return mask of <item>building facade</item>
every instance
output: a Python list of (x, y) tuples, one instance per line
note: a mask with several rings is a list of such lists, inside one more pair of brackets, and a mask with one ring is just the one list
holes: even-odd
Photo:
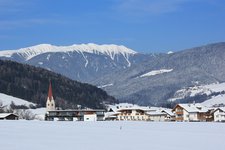
[(119, 113), (115, 116), (117, 116), (117, 120), (135, 121), (148, 121), (149, 119), (149, 115), (145, 112), (146, 111), (140, 108), (122, 108), (124, 109), (119, 109), (118, 111)]
[(104, 112), (106, 111), (99, 109), (79, 109), (77, 110), (57, 110), (49, 111), (46, 113), (45, 120), (50, 121), (103, 121), (104, 119)]
[(214, 121), (219, 122), (225, 122), (225, 107), (221, 107), (216, 109), (213, 111), (213, 113)]
[(208, 115), (209, 110), (205, 107), (204, 107), (199, 104), (177, 104), (173, 109), (173, 111), (175, 115), (175, 120), (178, 121), (191, 121), (195, 122), (200, 121), (207, 121)]

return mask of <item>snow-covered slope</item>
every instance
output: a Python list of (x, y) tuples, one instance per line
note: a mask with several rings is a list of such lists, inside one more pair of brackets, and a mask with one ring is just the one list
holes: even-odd
[(42, 44), (30, 47), (18, 49), (19, 50), (6, 50), (0, 51), (0, 56), (3, 57), (10, 57), (14, 54), (17, 54), (24, 58), (26, 60), (28, 60), (36, 56), (44, 53), (59, 52), (77, 52), (82, 53), (84, 52), (89, 53), (93, 53), (97, 54), (101, 53), (107, 55), (111, 57), (113, 60), (116, 54), (122, 54), (126, 59), (131, 54), (136, 54), (136, 52), (124, 46), (120, 46), (112, 44), (110, 45), (99, 45), (91, 43), (88, 44), (84, 44), (76, 45), (76, 44), (69, 46), (56, 46), (48, 44)]
[(167, 73), (173, 71), (173, 69), (162, 69), (158, 70), (153, 70), (140, 76), (141, 77), (147, 77), (154, 76), (160, 74)]
[(221, 95), (215, 96), (210, 99), (203, 102), (202, 105), (206, 106), (207, 107), (214, 107), (212, 106), (217, 107), (221, 105), (224, 105), (225, 107), (225, 94), (223, 94)]
[[(31, 105), (35, 105), (34, 106), (37, 104), (30, 102), (26, 101), (26, 100), (15, 97), (1, 93), (0, 94), (0, 103), (7, 108), (9, 107), (12, 102), (16, 105), (24, 105), (28, 107)], [(35, 119), (42, 120), (44, 120), (44, 116), (46, 112), (46, 108), (39, 108), (35, 109), (28, 109), (32, 114), (36, 116)]]
[[(169, 101), (175, 101), (179, 99), (182, 99), (186, 97), (193, 97), (197, 95), (202, 95), (204, 94), (209, 95), (216, 92), (225, 92), (225, 83), (214, 83), (216, 84), (211, 84), (198, 86), (190, 87), (183, 89), (179, 90), (175, 93), (174, 98), (169, 99)], [(214, 96), (211, 98), (202, 103), (204, 105), (210, 107), (214, 105), (223, 104), (225, 104), (225, 94), (219, 94), (221, 95)]]
[(8, 106), (12, 103), (10, 102), (14, 102), (15, 105), (24, 105), (29, 107), (29, 105), (36, 105), (36, 104), (29, 102), (23, 99), (18, 98), (8, 95), (1, 93), (0, 94), (0, 101), (3, 105), (4, 106)]

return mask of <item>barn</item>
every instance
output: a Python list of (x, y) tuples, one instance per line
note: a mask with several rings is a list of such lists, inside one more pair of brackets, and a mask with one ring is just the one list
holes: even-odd
[(0, 120), (18, 120), (19, 118), (19, 116), (12, 113), (0, 113)]

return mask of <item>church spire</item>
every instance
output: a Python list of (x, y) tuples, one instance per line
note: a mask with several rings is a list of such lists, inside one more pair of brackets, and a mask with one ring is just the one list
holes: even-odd
[(53, 100), (52, 87), (51, 82), (50, 80), (48, 93), (48, 98), (50, 101)]
[(55, 109), (55, 103), (52, 92), (52, 89), (51, 80), (49, 84), (48, 95), (46, 105), (47, 112), (48, 111), (56, 110)]

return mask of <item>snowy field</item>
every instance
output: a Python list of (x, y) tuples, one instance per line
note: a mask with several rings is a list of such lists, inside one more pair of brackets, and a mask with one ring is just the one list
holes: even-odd
[(197, 123), (151, 122), (56, 122), (34, 121), (0, 121), (0, 149), (3, 150), (73, 150), (218, 150), (225, 150), (225, 123)]

